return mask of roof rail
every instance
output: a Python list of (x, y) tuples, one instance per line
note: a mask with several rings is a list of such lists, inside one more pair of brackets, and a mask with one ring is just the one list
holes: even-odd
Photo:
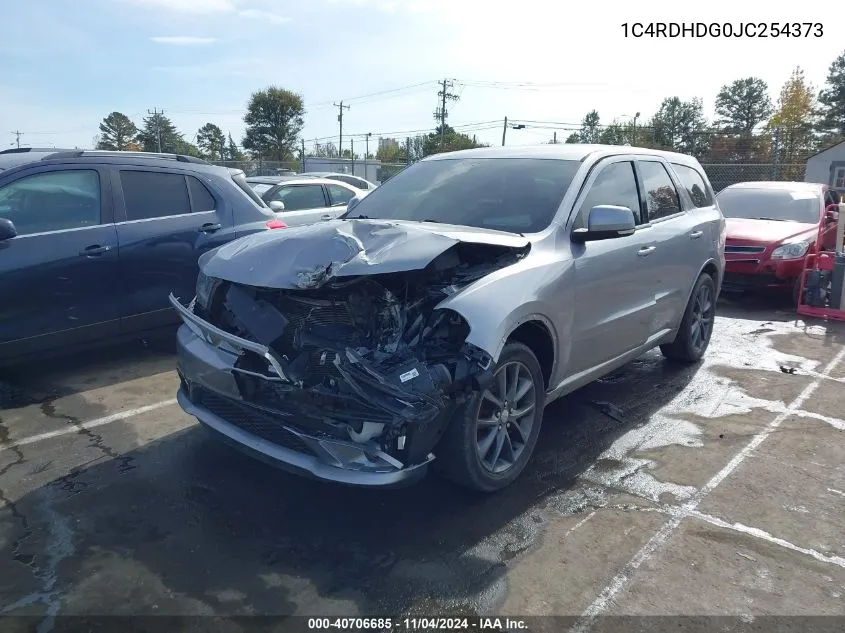
[(203, 159), (187, 155), (166, 153), (159, 153), (136, 151), (83, 150), (72, 150), (70, 151), (61, 151), (43, 158), (42, 160), (73, 158), (85, 156), (122, 157), (147, 158), (170, 160), (175, 160), (180, 162), (200, 164), (209, 164)]

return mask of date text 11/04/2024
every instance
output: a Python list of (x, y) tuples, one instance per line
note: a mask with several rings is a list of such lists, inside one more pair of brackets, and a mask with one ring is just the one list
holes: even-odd
[(308, 618), (308, 630), (335, 630), (370, 631), (377, 633), (388, 631), (424, 631), (469, 630), (510, 631), (525, 629), (526, 625), (525, 621), (519, 618), (501, 617), (414, 617), (392, 618), (354, 618), (339, 617), (325, 618)]
[(810, 22), (769, 22), (749, 23), (715, 22), (710, 23), (698, 22), (657, 22), (641, 23), (622, 23), (624, 37), (645, 38), (659, 37), (678, 38), (732, 37), (765, 38), (795, 38), (822, 37), (824, 32), (823, 24)]

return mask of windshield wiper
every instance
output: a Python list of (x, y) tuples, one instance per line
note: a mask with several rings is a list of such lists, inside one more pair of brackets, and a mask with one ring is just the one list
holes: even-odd
[(785, 219), (780, 218), (768, 217), (758, 217), (754, 219), (777, 221), (790, 221)]
[(433, 219), (425, 219), (421, 221), (423, 222), (432, 223), (442, 223), (441, 221)]

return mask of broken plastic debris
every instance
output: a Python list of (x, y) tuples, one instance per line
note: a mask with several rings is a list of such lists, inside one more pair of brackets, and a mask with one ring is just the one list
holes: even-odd
[(606, 401), (591, 401), (592, 404), (609, 417), (621, 423), (625, 423), (624, 413), (618, 406)]

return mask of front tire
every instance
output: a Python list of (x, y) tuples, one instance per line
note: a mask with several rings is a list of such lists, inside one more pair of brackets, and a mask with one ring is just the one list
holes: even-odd
[(491, 385), (484, 392), (475, 392), (469, 400), (458, 408), (436, 450), (437, 458), (433, 464), (439, 472), (459, 485), (481, 492), (492, 492), (508, 486), (521, 474), (532, 454), (539, 434), (545, 400), (545, 386), (541, 369), (534, 353), (527, 346), (513, 342), (505, 345), (498, 362)]
[(709, 345), (715, 318), (716, 304), (716, 294), (715, 283), (710, 275), (703, 273), (698, 279), (689, 300), (678, 332), (674, 341), (660, 346), (661, 351), (666, 358), (680, 362), (691, 363), (700, 361)]

